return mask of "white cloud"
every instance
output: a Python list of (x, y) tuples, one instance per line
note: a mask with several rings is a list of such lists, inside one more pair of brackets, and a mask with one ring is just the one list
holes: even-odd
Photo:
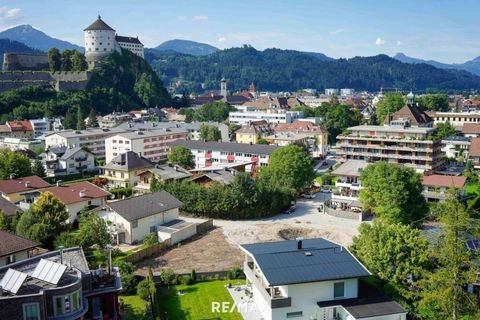
[(228, 39), (225, 37), (219, 37), (218, 40), (218, 42), (224, 42)]
[(403, 44), (403, 42), (399, 40), (397, 40), (397, 46), (402, 46)]
[(19, 8), (9, 8), (5, 6), (1, 6), (3, 7), (0, 7), (0, 28), (3, 28), (10, 27), (16, 24), (23, 18), (21, 15), (21, 9)]
[(208, 20), (208, 16), (202, 15), (196, 15), (198, 16), (194, 16), (193, 19), (197, 21), (201, 21)]
[(330, 31), (329, 34), (333, 35), (337, 35), (343, 32), (345, 30), (341, 29), (337, 29), (337, 30)]
[(378, 37), (375, 42), (376, 45), (384, 45), (386, 42), (386, 40), (382, 38)]

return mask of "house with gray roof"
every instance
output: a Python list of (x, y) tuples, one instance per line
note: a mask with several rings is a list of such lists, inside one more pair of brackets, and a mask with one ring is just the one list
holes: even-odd
[(139, 181), (139, 173), (149, 169), (154, 168), (154, 164), (149, 160), (132, 151), (128, 151), (114, 157), (109, 163), (101, 167), (101, 177), (108, 179), (108, 187), (114, 188), (133, 187), (137, 185)]
[(139, 178), (139, 181), (135, 189), (139, 191), (150, 191), (150, 183), (154, 175), (158, 182), (165, 182), (178, 181), (186, 179), (191, 177), (192, 173), (180, 166), (173, 164), (157, 164), (154, 168), (148, 169), (138, 174)]
[(347, 248), (322, 238), (308, 239), (299, 238), (294, 240), (248, 244), (240, 245), (240, 249), (245, 253), (244, 273), (251, 288), (250, 292), (251, 298), (246, 302), (253, 305), (243, 309), (254, 310), (257, 314), (255, 318), (269, 320), (280, 320), (293, 318), (304, 319), (331, 319), (354, 320), (358, 319), (383, 320), (406, 320), (406, 312), (401, 305), (387, 298), (379, 292), (365, 284), (360, 280), (372, 274), (351, 254)]
[(95, 170), (95, 155), (86, 148), (78, 147), (64, 147), (54, 147), (50, 148), (42, 155), (43, 161), (47, 176), (56, 176), (89, 172)]
[[(111, 202), (107, 204), (107, 209), (98, 213), (104, 220), (108, 221), (112, 235), (116, 238), (117, 243), (126, 243), (130, 244), (142, 241), (146, 235), (157, 232), (158, 227), (164, 226), (176, 220), (179, 220), (179, 208), (184, 204), (166, 191), (160, 191), (158, 192), (150, 193), (127, 199)], [(194, 224), (195, 231), (191, 235), (191, 232), (186, 232), (189, 237), (197, 232)]]

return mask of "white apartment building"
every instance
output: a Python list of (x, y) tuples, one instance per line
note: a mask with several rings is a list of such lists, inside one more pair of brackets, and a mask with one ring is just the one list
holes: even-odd
[(294, 111), (276, 110), (272, 110), (270, 109), (266, 111), (242, 112), (229, 112), (229, 122), (233, 124), (237, 124), (242, 125), (248, 124), (253, 121), (265, 120), (266, 121), (273, 124), (282, 123), (291, 123), (299, 119), (305, 118), (302, 111)]
[(365, 283), (361, 279), (369, 276), (370, 272), (344, 247), (322, 238), (312, 239), (305, 239), (299, 238), (294, 240), (248, 244), (240, 245), (240, 249), (245, 253), (244, 272), (248, 283), (247, 287), (251, 294), (250, 299), (244, 299), (235, 303), (248, 303), (244, 309), (256, 313), (250, 318), (270, 320), (302, 319), (343, 320), (406, 320), (406, 312), (400, 304), (389, 299), (381, 292)]
[(70, 130), (48, 134), (45, 138), (45, 148), (56, 147), (86, 147), (94, 154), (97, 159), (105, 159), (105, 139), (116, 134), (126, 132), (127, 130), (120, 128), (101, 129), (99, 128), (89, 128), (84, 130)]
[(434, 124), (436, 125), (440, 123), (444, 123), (448, 122), (452, 125), (457, 128), (462, 128), (464, 124), (469, 123), (480, 123), (480, 112), (428, 112), (429, 116), (434, 119)]
[(51, 120), (47, 118), (42, 118), (44, 119), (34, 119), (30, 120), (31, 126), (32, 124), (33, 133), (33, 137), (37, 137), (43, 135), (48, 132), (53, 130), (52, 129), (52, 122)]
[(350, 88), (344, 88), (340, 89), (340, 95), (343, 96), (341, 97), (350, 96), (354, 95), (355, 91), (354, 89)]
[(256, 144), (248, 144), (221, 142), (209, 142), (186, 140), (179, 140), (172, 143), (170, 147), (182, 146), (191, 150), (194, 156), (195, 168), (202, 168), (209, 167), (213, 165), (218, 166), (235, 163), (235, 164), (252, 163), (246, 166), (246, 172), (255, 172), (259, 166), (267, 166), (269, 161), (270, 154), (279, 147), (275, 146)]
[(339, 94), (339, 90), (334, 88), (328, 88), (326, 89), (325, 90), (325, 95), (329, 96), (333, 95), (337, 95)]
[(180, 139), (187, 139), (188, 133), (186, 130), (178, 128), (166, 128), (147, 131), (136, 131), (120, 133), (109, 137), (105, 139), (105, 160), (108, 163), (119, 154), (122, 154), (128, 151), (132, 151), (145, 158), (153, 162), (157, 162), (161, 160), (165, 160), (167, 157), (169, 145), (174, 141)]
[(45, 146), (42, 140), (34, 140), (19, 138), (7, 137), (3, 137), (5, 138), (0, 137), (0, 149), (4, 148), (8, 148), (15, 151), (16, 150), (29, 150), (37, 152), (40, 148), (41, 149), (43, 150)]
[(130, 51), (142, 58), (144, 58), (144, 46), (137, 37), (118, 36), (118, 34), (115, 38), (115, 39), (117, 43), (120, 47)]

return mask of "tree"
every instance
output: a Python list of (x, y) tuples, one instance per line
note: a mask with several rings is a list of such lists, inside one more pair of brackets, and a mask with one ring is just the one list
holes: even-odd
[(422, 187), (420, 177), (413, 169), (383, 162), (377, 162), (366, 167), (362, 172), (360, 178), (362, 182), (363, 188), (360, 192), (359, 199), (365, 210), (371, 210), (374, 214), (390, 223), (396, 223), (409, 224), (413, 226), (417, 226), (421, 225), (428, 212), (428, 207), (422, 192)]
[(435, 134), (435, 138), (438, 139), (443, 139), (447, 137), (452, 136), (456, 134), (456, 130), (454, 126), (447, 122), (445, 123), (439, 123), (437, 126), (437, 130)]
[(430, 94), (428, 95), (424, 95), (417, 98), (417, 101), (420, 107), (425, 110), (445, 112), (449, 110), (448, 97), (448, 95), (444, 94)]
[(65, 117), (63, 121), (63, 126), (67, 129), (76, 129), (77, 125), (77, 119), (78, 107), (72, 107), (70, 108), (69, 108), (65, 115)]
[(61, 56), (59, 50), (56, 48), (51, 48), (48, 53), (48, 62), (50, 70), (51, 71), (53, 72), (61, 70)]
[(318, 116), (325, 117), (324, 124), (324, 128), (328, 131), (329, 135), (329, 141), (333, 143), (336, 141), (336, 137), (341, 133), (347, 128), (353, 126), (359, 125), (361, 122), (363, 117), (361, 113), (356, 109), (351, 106), (347, 105), (336, 105), (333, 107), (326, 108), (320, 107), (316, 112), (318, 111)]
[(12, 174), (16, 177), (23, 177), (32, 175), (32, 168), (28, 157), (20, 153), (18, 153), (6, 148), (0, 150), (0, 179), (2, 180), (9, 179)]
[(474, 295), (468, 293), (463, 289), (477, 280), (476, 267), (466, 246), (465, 233), (472, 233), (472, 220), (469, 213), (458, 199), (458, 193), (451, 190), (448, 197), (441, 215), (440, 220), (444, 226), (442, 233), (442, 241), (439, 240), (433, 253), (436, 262), (435, 271), (428, 276), (420, 285), (422, 298), (419, 304), (419, 313), (426, 319), (459, 319), (459, 316), (468, 315), (475, 311), (476, 299)]
[(136, 287), (136, 280), (135, 273), (136, 267), (131, 263), (121, 260), (116, 263), (116, 265), (119, 270), (121, 278), (122, 284), (122, 293), (127, 294), (134, 294)]
[(187, 168), (191, 168), (195, 166), (194, 157), (190, 149), (187, 148), (182, 146), (176, 146), (172, 148), (171, 149), (168, 155), (168, 162), (174, 164), (176, 164), (182, 167)]
[(72, 69), (72, 59), (71, 59), (73, 52), (73, 50), (64, 50), (61, 54), (61, 70), (64, 71), (71, 71)]
[(260, 171), (260, 176), (269, 176), (271, 184), (278, 186), (283, 186), (294, 189), (298, 192), (303, 190), (306, 186), (310, 185), (315, 177), (315, 173), (312, 166), (312, 159), (308, 153), (301, 147), (296, 145), (288, 145), (290, 146), (281, 147), (277, 149), (271, 154), (269, 166), (264, 168)]
[(161, 278), (163, 284), (167, 286), (169, 288), (176, 276), (176, 275), (172, 269), (168, 268), (163, 268), (160, 274), (160, 278)]
[(138, 283), (137, 288), (137, 295), (144, 300), (149, 302), (151, 308), (152, 318), (155, 319), (155, 307), (154, 300), (156, 292), (156, 288), (152, 270), (149, 266), (148, 273), (148, 274), (146, 278)]
[(98, 127), (97, 113), (96, 112), (94, 108), (91, 108), (90, 111), (88, 118), (88, 122), (91, 127)]
[(80, 107), (77, 107), (76, 120), (76, 130), (83, 130), (86, 128), (84, 118)]
[(373, 273), (386, 282), (390, 282), (398, 286), (402, 286), (409, 280), (417, 281), (423, 274), (428, 267), (430, 260), (428, 242), (421, 234), (418, 229), (414, 229), (409, 226), (400, 224), (390, 224), (376, 218), (372, 224), (363, 223), (359, 229), (359, 235), (353, 238), (353, 243), (351, 247), (352, 253)]
[(32, 169), (32, 174), (39, 177), (45, 177), (46, 175), (45, 169), (41, 161), (37, 159), (34, 162)]
[(143, 244), (147, 247), (149, 247), (155, 245), (157, 242), (158, 244), (158, 235), (155, 233), (153, 232), (148, 234), (144, 237)]
[(206, 103), (200, 108), (196, 110), (193, 116), (193, 120), (204, 122), (207, 121), (211, 121), (222, 122), (228, 118), (229, 112), (237, 110), (235, 108), (231, 107), (228, 103), (220, 101), (216, 101), (214, 102)]
[(96, 245), (101, 248), (105, 248), (106, 245), (111, 243), (112, 239), (107, 226), (106, 221), (93, 212), (89, 212), (79, 215), (79, 225), (78, 236), (81, 240), (80, 241), (80, 245), (85, 248), (88, 248)]
[(144, 104), (146, 107), (154, 105), (155, 88), (149, 79), (148, 75), (146, 73), (142, 73), (138, 80), (136, 82), (134, 88), (134, 90), (140, 99)]
[(403, 96), (399, 93), (392, 93), (388, 92), (390, 93), (386, 93), (383, 99), (377, 103), (376, 108), (376, 117), (379, 125), (383, 125), (385, 119), (387, 115), (391, 115), (402, 108), (405, 104)]
[(69, 213), (67, 212), (65, 204), (57, 198), (50, 192), (46, 191), (41, 194), (36, 201), (32, 206), (32, 212), (35, 217), (37, 217), (39, 222), (46, 224), (53, 227), (55, 231), (61, 230), (66, 221), (69, 217)]
[(269, 145), (269, 142), (266, 140), (262, 138), (258, 139), (257, 140), (257, 144)]
[(0, 210), (0, 230), (9, 230), (9, 226), (8, 219), (4, 211), (2, 210)]
[(155, 174), (152, 174), (150, 180), (149, 188), (150, 192), (153, 192), (160, 191), (160, 183), (157, 178)]
[(76, 50), (75, 49), (71, 55), (71, 59), (72, 71), (83, 71), (88, 69), (88, 64), (84, 55)]
[(200, 138), (207, 141), (216, 141), (221, 140), (221, 133), (218, 127), (204, 124), (203, 123), (200, 127)]

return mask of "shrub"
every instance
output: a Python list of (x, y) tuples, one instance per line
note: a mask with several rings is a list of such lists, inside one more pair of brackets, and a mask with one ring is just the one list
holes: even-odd
[(122, 199), (123, 197), (127, 198), (131, 196), (133, 192), (132, 188), (130, 187), (126, 187), (128, 188), (119, 188), (110, 190), (110, 192), (114, 195), (116, 200)]
[(159, 242), (158, 239), (158, 235), (155, 233), (148, 233), (144, 238), (143, 243), (146, 247), (150, 247), (154, 245)]
[(242, 269), (239, 267), (235, 267), (231, 269), (227, 272), (227, 278), (228, 280), (244, 278), (244, 274)]
[(190, 276), (193, 283), (196, 283), (197, 281), (197, 277), (195, 269), (192, 269), (191, 274)]
[(184, 275), (180, 277), (180, 283), (184, 285), (192, 285), (194, 283), (193, 280), (190, 275)]

